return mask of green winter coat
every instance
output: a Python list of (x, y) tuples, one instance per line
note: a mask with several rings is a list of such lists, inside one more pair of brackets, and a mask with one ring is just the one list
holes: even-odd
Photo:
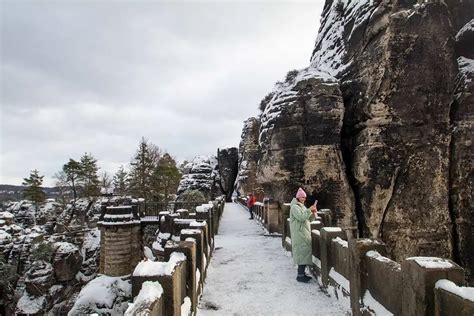
[(290, 229), (293, 259), (295, 264), (300, 265), (312, 265), (312, 252), (310, 223), (310, 219), (312, 216), (311, 210), (307, 208), (295, 198), (291, 201), (290, 216)]

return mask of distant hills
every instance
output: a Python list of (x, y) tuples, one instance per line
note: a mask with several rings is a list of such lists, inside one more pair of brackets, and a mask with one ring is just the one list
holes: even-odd
[[(3, 184), (0, 184), (0, 201), (15, 201), (23, 199), (23, 195), (22, 193), (25, 187), (23, 186)], [(59, 188), (55, 187), (44, 187), (43, 189), (45, 193), (46, 193), (48, 198), (55, 198), (59, 196), (60, 192)]]

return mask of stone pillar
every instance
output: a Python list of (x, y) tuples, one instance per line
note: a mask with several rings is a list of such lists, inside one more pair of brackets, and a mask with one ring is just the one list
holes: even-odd
[(362, 315), (361, 310), (361, 302), (366, 289), (367, 289), (367, 281), (366, 277), (367, 273), (367, 266), (365, 256), (368, 251), (374, 250), (385, 256), (386, 252), (385, 244), (376, 240), (368, 239), (352, 239), (348, 241), (349, 257), (349, 270), (350, 292), (350, 296), (352, 315), (357, 316)]
[[(199, 270), (200, 275), (203, 275), (204, 268), (203, 264), (204, 262), (203, 258), (204, 254), (203, 249), (204, 244), (203, 239), (203, 231), (200, 229), (191, 229), (182, 231), (180, 238), (182, 240), (180, 241), (185, 241), (189, 238), (191, 238), (195, 240), (195, 268), (199, 269)], [(201, 281), (200, 279), (199, 282)]]
[(430, 257), (412, 257), (405, 260), (401, 263), (402, 275), (402, 282), (403, 286), (402, 297), (403, 302), (402, 307), (402, 315), (434, 315), (434, 293), (435, 283), (441, 279), (446, 279), (451, 281), (458, 285), (462, 285), (464, 281), (464, 270), (458, 265), (450, 260)]
[(141, 225), (137, 212), (132, 209), (136, 206), (115, 206), (113, 207), (107, 207), (104, 215), (102, 219), (98, 224), (101, 231), (101, 239), (100, 260), (99, 273), (110, 276), (119, 276), (131, 274), (136, 265), (143, 258), (142, 235)]
[(331, 210), (329, 209), (320, 209), (322, 210), (318, 210), (317, 214), (321, 219), (324, 227), (325, 226), (332, 226), (332, 219)]
[[(164, 315), (175, 316), (181, 316), (181, 305), (184, 299), (183, 294), (183, 281), (186, 277), (187, 269), (187, 261), (182, 261), (177, 263), (172, 273), (170, 274), (141, 276), (133, 275), (132, 278), (132, 298), (136, 297), (141, 289), (142, 285), (145, 281), (158, 281), (163, 289), (163, 293), (162, 298), (164, 302)], [(157, 262), (157, 264), (168, 264), (164, 262)]]
[(210, 258), (210, 253), (211, 249), (208, 242), (209, 239), (208, 228), (207, 222), (200, 222), (196, 223), (192, 223), (191, 225), (191, 229), (198, 229), (202, 231), (202, 259), (201, 276), (202, 280), (204, 280), (206, 276), (206, 271), (208, 262)]
[(323, 227), (323, 225), (321, 221), (317, 220), (310, 222), (311, 231), (316, 230), (321, 230)]
[(187, 262), (187, 275), (186, 286), (183, 286), (182, 289), (186, 293), (183, 293), (183, 297), (187, 296), (190, 298), (192, 306), (191, 308), (193, 313), (195, 313), (197, 308), (197, 295), (196, 272), (196, 242), (192, 241), (182, 241), (178, 242), (168, 241), (165, 247), (165, 254), (164, 258), (166, 262), (170, 260), (171, 253), (176, 252), (181, 252), (185, 254)]
[(333, 265), (332, 260), (332, 250), (331, 243), (333, 238), (339, 237), (345, 240), (345, 235), (341, 228), (337, 227), (325, 227), (320, 230), (320, 235), (321, 267), (321, 274), (323, 286), (327, 286), (329, 282), (329, 275), (330, 269)]
[(285, 249), (286, 247), (286, 243), (285, 241), (287, 237), (290, 237), (290, 234), (288, 222), (290, 209), (290, 204), (288, 203), (284, 203), (282, 207), (282, 215), (283, 219), (282, 226), (282, 245)]
[(283, 223), (283, 218), (282, 211), (280, 207), (278, 202), (274, 200), (269, 200), (267, 205), (268, 211), (268, 229), (269, 233), (275, 233), (273, 232), (282, 233), (282, 231), (280, 228), (282, 221)]

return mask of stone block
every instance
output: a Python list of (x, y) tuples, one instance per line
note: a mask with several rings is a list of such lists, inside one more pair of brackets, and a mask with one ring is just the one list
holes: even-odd
[(323, 286), (327, 286), (329, 281), (329, 273), (332, 266), (333, 268), (332, 255), (332, 239), (338, 237), (345, 238), (344, 233), (341, 228), (335, 227), (323, 227), (320, 232), (320, 242), (321, 258), (320, 256), (321, 264), (321, 274)]
[(282, 216), (283, 220), (282, 231), (282, 245), (285, 249), (286, 237), (290, 236), (289, 224), (288, 219), (289, 221), (290, 204), (288, 203), (284, 203), (282, 206)]
[(184, 296), (188, 296), (191, 301), (193, 314), (196, 312), (197, 304), (197, 294), (196, 290), (197, 286), (196, 281), (196, 241), (184, 241), (176, 242), (168, 241), (165, 247), (165, 255), (164, 257), (165, 261), (169, 261), (172, 252), (181, 252), (185, 254), (187, 263), (187, 275), (186, 286), (183, 288), (187, 291)]
[(402, 315), (402, 301), (401, 299), (403, 286), (401, 268), (400, 264), (382, 255), (375, 251), (370, 251), (366, 253), (367, 277), (367, 286), (373, 298), (395, 315)]
[(386, 254), (385, 244), (379, 241), (370, 239), (352, 239), (348, 241), (349, 257), (349, 271), (350, 291), (350, 295), (352, 315), (356, 316), (361, 315), (361, 303), (365, 292), (368, 288), (367, 272), (366, 253), (371, 250), (374, 250), (384, 255)]
[(283, 218), (283, 214), (278, 202), (276, 201), (271, 200), (267, 203), (268, 221), (268, 229), (269, 233), (282, 233)]
[[(449, 316), (453, 315), (460, 316), (470, 316), (474, 315), (474, 301), (461, 296), (457, 293), (452, 292), (442, 288), (435, 288), (434, 294), (435, 298), (435, 307), (434, 316)], [(456, 289), (460, 289), (459, 287)]]
[(458, 285), (462, 284), (464, 280), (464, 270), (459, 266), (450, 260), (430, 257), (411, 257), (403, 261), (401, 265), (403, 286), (402, 297), (402, 315), (433, 315), (435, 311), (434, 305), (434, 293), (435, 283), (441, 279), (446, 279), (451, 281)]
[(203, 231), (199, 229), (200, 230), (194, 230), (194, 233), (192, 230), (186, 231), (185, 232), (181, 234), (180, 238), (183, 242), (184, 241), (189, 238), (190, 238), (194, 239), (196, 243), (195, 246), (196, 260), (195, 258), (196, 265), (196, 269), (199, 269), (199, 273), (201, 276), (204, 270), (205, 272), (204, 261), (204, 255), (205, 257), (204, 248), (204, 236)]
[(317, 216), (320, 217), (323, 224), (323, 226), (332, 226), (332, 219), (331, 210), (329, 209), (321, 209), (317, 211)]
[(162, 295), (164, 307), (164, 315), (175, 316), (181, 316), (181, 305), (184, 299), (183, 293), (185, 293), (182, 286), (185, 286), (186, 272), (187, 274), (187, 261), (182, 261), (177, 264), (171, 275), (140, 276), (132, 275), (132, 297), (136, 297), (141, 289), (142, 285), (145, 281), (158, 281), (163, 289), (163, 295)]

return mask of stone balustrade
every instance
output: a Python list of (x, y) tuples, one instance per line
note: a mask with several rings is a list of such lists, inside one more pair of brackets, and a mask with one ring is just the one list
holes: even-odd
[[(338, 227), (332, 227), (332, 218), (330, 210), (319, 210), (317, 219), (311, 222), (312, 254), (314, 266), (311, 268), (320, 286), (331, 295), (350, 307), (354, 315), (474, 315), (474, 288), (462, 287), (464, 280), (464, 270), (451, 260), (431, 257), (413, 257), (405, 259), (401, 264), (394, 261), (387, 257), (386, 245), (379, 240), (371, 239), (353, 239), (347, 240), (347, 235), (352, 236), (351, 232), (347, 232)], [(290, 205), (284, 203), (281, 207), (283, 216), (282, 235), (282, 246), (291, 251), (291, 235), (288, 226)], [(263, 211), (263, 216), (258, 218), (265, 219), (267, 223), (272, 221)], [(278, 216), (276, 211), (270, 216)]]
[[(132, 295), (135, 300), (128, 310), (130, 316), (134, 310), (147, 311), (146, 315), (156, 316), (161, 315), (196, 315), (198, 299), (201, 294), (207, 270), (214, 248), (214, 237), (218, 232), (218, 227), (223, 211), (225, 202), (223, 198), (219, 198), (207, 204), (197, 206), (195, 214), (181, 210), (175, 213), (160, 213), (160, 233), (163, 229), (169, 233), (162, 234), (170, 237), (165, 242), (162, 255), (165, 261), (143, 260), (137, 265), (132, 274)], [(161, 286), (163, 294), (151, 300), (142, 299), (147, 296), (140, 291), (146, 282), (156, 282)], [(135, 304), (140, 304), (138, 309)]]

